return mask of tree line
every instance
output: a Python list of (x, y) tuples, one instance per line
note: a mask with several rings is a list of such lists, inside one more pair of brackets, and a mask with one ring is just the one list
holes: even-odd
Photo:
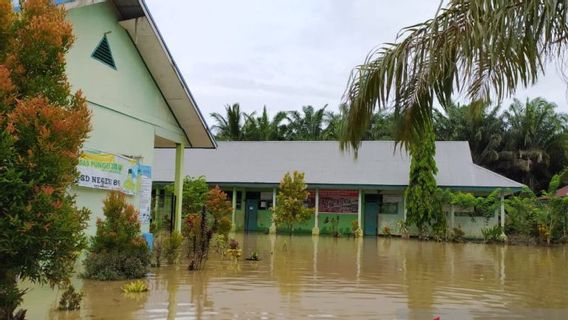
[[(470, 104), (450, 104), (444, 111), (434, 110), (433, 124), (436, 140), (443, 141), (468, 141), (474, 163), (525, 184), (537, 192), (546, 188), (551, 177), (568, 165), (568, 115), (557, 111), (557, 105), (542, 98), (536, 98), (522, 102), (516, 99), (507, 107), (496, 105), (476, 103)], [(211, 113), (215, 123), (213, 127), (217, 139), (229, 141), (294, 141), (307, 140), (316, 141), (340, 139), (345, 125), (345, 106), (340, 106), (338, 113), (327, 109), (327, 105), (322, 107), (304, 106), (301, 111), (278, 112), (271, 118), (265, 106), (259, 115), (255, 112), (248, 113), (241, 111), (239, 103), (225, 107), (225, 114)], [(383, 109), (373, 113), (369, 125), (363, 134), (363, 140), (400, 140), (402, 119), (393, 112)]]

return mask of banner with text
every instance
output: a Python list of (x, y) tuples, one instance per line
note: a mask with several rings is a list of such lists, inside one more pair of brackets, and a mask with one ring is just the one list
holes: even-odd
[(94, 151), (84, 151), (79, 158), (79, 162), (78, 169), (80, 176), (77, 182), (79, 186), (91, 188), (111, 190), (118, 190), (130, 195), (135, 195), (138, 189), (139, 164), (137, 160), (113, 154)]

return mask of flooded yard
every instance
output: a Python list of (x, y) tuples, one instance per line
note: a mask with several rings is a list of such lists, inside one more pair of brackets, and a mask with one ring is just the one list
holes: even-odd
[(153, 268), (148, 280), (150, 292), (126, 296), (120, 289), (124, 282), (101, 282), (76, 279), (75, 284), (84, 291), (82, 310), (74, 312), (55, 311), (57, 301), (54, 292), (47, 288), (32, 287), (25, 297), (24, 306), (28, 311), (28, 319), (303, 319), (307, 318), (368, 319), (430, 319), (438, 315), (443, 319), (564, 319), (568, 317), (568, 253), (566, 247), (546, 248), (532, 247), (441, 243), (379, 238), (349, 239), (335, 239), (330, 237), (249, 235), (237, 234), (236, 239), (240, 242), (244, 257), (253, 251), (257, 251), (262, 260), (255, 262), (241, 260), (237, 264), (213, 254), (203, 271), (189, 272), (186, 264)]

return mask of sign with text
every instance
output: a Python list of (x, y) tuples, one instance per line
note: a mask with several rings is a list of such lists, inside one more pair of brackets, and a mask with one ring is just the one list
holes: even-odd
[[(343, 214), (358, 213), (358, 191), (354, 190), (338, 190), (320, 189), (319, 194), (319, 213), (332, 213)], [(309, 190), (309, 195), (305, 205), (310, 208), (315, 208), (315, 190)]]
[(135, 195), (138, 188), (138, 177), (139, 175), (138, 160), (113, 154), (94, 151), (84, 151), (79, 158), (79, 164), (77, 168), (80, 174), (80, 178), (76, 181), (79, 186), (98, 189), (115, 190), (121, 191), (126, 194)]

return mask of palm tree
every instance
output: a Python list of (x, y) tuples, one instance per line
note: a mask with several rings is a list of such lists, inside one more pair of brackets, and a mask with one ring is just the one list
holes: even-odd
[(513, 94), (519, 85), (527, 86), (533, 84), (542, 75), (545, 61), (561, 58), (568, 43), (568, 1), (530, 0), (505, 1), (501, 0), (450, 0), (446, 8), (439, 8), (434, 18), (401, 30), (402, 36), (394, 44), (387, 44), (369, 54), (363, 65), (357, 67), (352, 74), (345, 97), (349, 110), (342, 146), (346, 148), (359, 146), (375, 109), (385, 109), (392, 103), (403, 118), (401, 135), (397, 138), (406, 145), (421, 138), (432, 117), (433, 107), (436, 99), (444, 108), (451, 104), (453, 94), (463, 92), (470, 101), (487, 101), (493, 96), (499, 101)]
[(244, 134), (245, 140), (254, 141), (267, 141), (284, 140), (286, 133), (286, 125), (283, 123), (287, 116), (286, 112), (279, 112), (270, 120), (266, 107), (264, 105), (262, 115), (259, 117), (254, 117), (255, 113), (246, 116), (247, 119), (244, 128)]
[(211, 128), (216, 131), (216, 138), (220, 140), (240, 141), (244, 139), (243, 130), (243, 119), (246, 115), (240, 111), (240, 106), (237, 102), (232, 105), (226, 105), (225, 107), (226, 117), (218, 113), (211, 113), (211, 117), (215, 118), (216, 124)]
[(288, 112), (289, 130), (289, 140), (324, 140), (325, 109), (327, 108), (327, 105), (317, 110), (313, 107), (308, 105), (302, 108), (302, 114), (298, 111), (292, 111)]
[(435, 109), (433, 114), (435, 131), (436, 135), (439, 140), (458, 141), (468, 141), (474, 163), (493, 169), (492, 164), (498, 159), (504, 132), (504, 126), (503, 119), (499, 116), (500, 104), (493, 107), (486, 103), (477, 103), (466, 105), (454, 104), (450, 104), (442, 111)]
[(386, 111), (388, 110), (379, 110), (372, 115), (369, 126), (362, 140), (391, 140), (395, 139), (398, 133), (399, 122), (395, 113)]
[(536, 98), (523, 104), (516, 99), (504, 113), (503, 118), (507, 125), (507, 129), (503, 150), (499, 156), (499, 167), (510, 177), (523, 182), (534, 190), (541, 190), (555, 173), (563, 170), (568, 163), (568, 115), (555, 112), (556, 105), (541, 98)]

